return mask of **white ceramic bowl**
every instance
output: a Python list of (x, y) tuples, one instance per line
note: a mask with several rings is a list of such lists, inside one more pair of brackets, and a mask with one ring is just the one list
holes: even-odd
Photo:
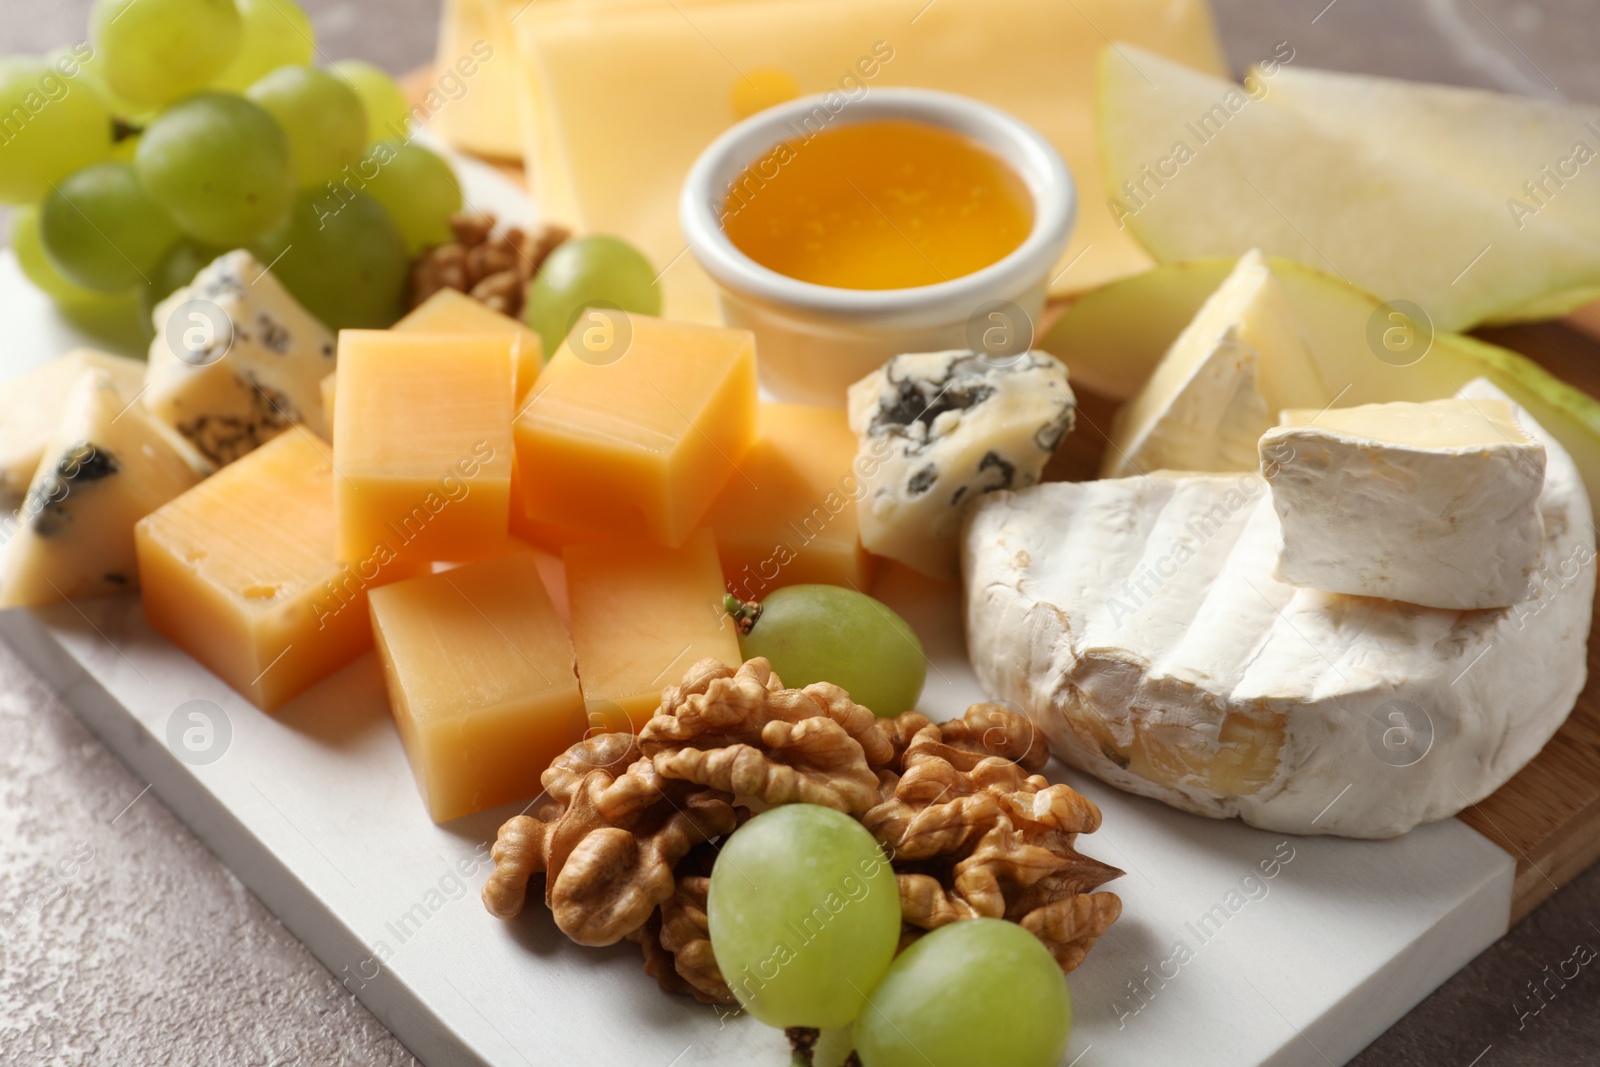
[[(897, 353), (985, 347), (980, 337), (1006, 338), (1002, 345), (1026, 344), (1044, 304), (1050, 272), (1066, 248), (1076, 214), (1076, 191), (1071, 175), (1056, 149), (1032, 128), (999, 109), (959, 95), (925, 89), (875, 88), (854, 99), (833, 93), (798, 99), (762, 112), (729, 129), (701, 154), (683, 186), (679, 218), (692, 253), (718, 284), (726, 323), (754, 331), (763, 383), (781, 399), (843, 407), (847, 387)], [(932, 285), (894, 290), (851, 290), (798, 281), (760, 265), (732, 244), (719, 219), (731, 183), (777, 145), (825, 126), (891, 119), (913, 119), (968, 135), (997, 153), (1024, 181), (1033, 198), (1034, 224), (1026, 240), (1006, 257), (972, 274)]]

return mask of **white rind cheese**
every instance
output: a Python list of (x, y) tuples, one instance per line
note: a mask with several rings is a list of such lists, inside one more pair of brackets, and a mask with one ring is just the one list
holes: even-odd
[(1258, 251), (1242, 255), (1232, 272), (1171, 346), (1140, 393), (1118, 413), (1102, 468), (1103, 477), (1119, 477), (1162, 470), (1245, 471), (1256, 469), (1256, 446), (1261, 435), (1276, 424), (1280, 409), (1323, 406), (1331, 399), (1282, 289)]
[(1588, 500), (1574, 464), (1548, 433), (1518, 414), (1547, 450), (1547, 478), (1540, 501), (1546, 539), (1530, 598), (1510, 608), (1464, 613), (1295, 588), (1272, 577), (1279, 523), (1260, 475), (1168, 474), (1076, 484), (1056, 483), (985, 497), (969, 518), (963, 556), (969, 653), (988, 693), (1026, 711), (1064, 761), (1119, 787), (1193, 812), (1280, 831), (1383, 838), (1456, 813), (1494, 791), (1532, 758), (1566, 718), (1584, 684), (1596, 562)]
[(209, 462), (221, 466), (241, 457), (290, 426), (300, 423), (325, 440), (330, 434), (322, 403), (321, 382), (335, 367), (335, 337), (314, 317), (246, 250), (224, 254), (200, 272), (191, 285), (175, 292), (156, 308), (144, 404), (148, 410), (184, 435)]
[(136, 404), (137, 390), (120, 389), (112, 373), (101, 369), (84, 370), (69, 390), (58, 427), (52, 436), (0, 560), (0, 606), (39, 606), (60, 600), (127, 592), (138, 588), (134, 528), (137, 521), (200, 481), (206, 470), (204, 461), (177, 435)]
[(1260, 456), (1283, 533), (1275, 577), (1292, 585), (1459, 610), (1506, 607), (1523, 601), (1542, 557), (1544, 534), (1540, 505), (1546, 470), (1545, 447), (1518, 422), (1515, 407), (1506, 400), (1460, 397), (1421, 403), (1381, 403), (1344, 409), (1284, 412), (1284, 424), (1261, 437)]
[(58, 426), (69, 390), (85, 369), (105, 369), (130, 396), (136, 394), (145, 374), (145, 362), (80, 348), (0, 385), (0, 509), (8, 511), (18, 508), (40, 464), (45, 445)]
[(1008, 360), (980, 356), (968, 350), (899, 355), (849, 389), (849, 423), (860, 440), (856, 469), (862, 474), (865, 493), (859, 509), (862, 544), (868, 551), (903, 563), (934, 578), (949, 579), (957, 574), (961, 522), (966, 509), (984, 493), (1036, 485), (1047, 462), (1073, 425), (1076, 405), (1064, 364), (1046, 353), (1034, 350)]

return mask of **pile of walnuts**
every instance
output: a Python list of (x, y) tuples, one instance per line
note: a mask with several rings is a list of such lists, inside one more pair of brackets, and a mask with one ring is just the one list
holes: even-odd
[(413, 309), (444, 288), (459, 290), (496, 311), (514, 318), (521, 317), (528, 283), (537, 275), (546, 257), (570, 236), (567, 230), (546, 224), (529, 233), (517, 227), (499, 227), (495, 216), (487, 214), (459, 214), (451, 219), (450, 226), (454, 241), (424, 250), (413, 263), (407, 305)]
[(1122, 911), (1117, 895), (1094, 890), (1123, 872), (1076, 852), (1076, 836), (1099, 828), (1100, 810), (1077, 792), (1037, 775), (1049, 756), (1025, 719), (994, 705), (976, 704), (960, 719), (937, 725), (914, 713), (880, 720), (833, 684), (786, 689), (765, 659), (751, 659), (736, 671), (714, 660), (701, 661), (664, 693), (660, 708), (639, 734), (601, 734), (574, 745), (544, 772), (545, 793), (533, 813), (506, 821), (491, 854), (497, 867), (482, 891), (487, 910), (508, 920), (521, 912), (532, 878), (543, 874), (545, 900), (559, 928), (579, 944), (601, 946), (627, 939), (641, 944), (646, 970), (665, 990), (720, 1004), (735, 1003), (712, 955), (706, 912), (709, 878), (718, 843), (760, 808), (798, 802), (820, 804), (859, 818), (890, 855), (901, 897), (904, 944), (946, 923), (982, 916), (1016, 921), (1042, 940), (1065, 972), (1073, 969)]

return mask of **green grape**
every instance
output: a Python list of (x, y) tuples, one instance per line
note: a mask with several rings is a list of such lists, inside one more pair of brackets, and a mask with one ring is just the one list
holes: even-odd
[(272, 116), (243, 97), (206, 92), (184, 100), (163, 113), (142, 134), (135, 159), (138, 178), (152, 199), (164, 208), (187, 236), (203, 243), (231, 248), (244, 245), (282, 221), (294, 196), (288, 140)]
[(593, 235), (568, 241), (552, 252), (529, 287), (524, 313), (525, 322), (540, 335), (547, 360), (559, 347), (584, 307), (600, 304), (651, 316), (661, 314), (661, 295), (652, 265), (636, 248), (613, 236)]
[(975, 919), (950, 923), (920, 938), (895, 961), (853, 1027), (857, 1051), (864, 1067), (1055, 1067), (1062, 1061), (1072, 1029), (1072, 1005), (1067, 983), (1053, 957), (1040, 941), (1019, 925), (999, 919)]
[(330, 65), (329, 71), (347, 82), (362, 100), (368, 117), (369, 137), (373, 140), (406, 140), (409, 136), (410, 106), (404, 93), (396, 82), (379, 66), (360, 60), (343, 60)]
[(25, 276), (56, 303), (64, 307), (91, 305), (108, 299), (106, 295), (79, 285), (64, 276), (46, 254), (40, 229), (39, 208), (23, 206), (12, 214), (11, 242), (20, 268)]
[(898, 946), (901, 917), (897, 887), (890, 864), (872, 835), (851, 816), (816, 805), (792, 804), (758, 815), (728, 838), (715, 862), (709, 887), (708, 922), (714, 955), (721, 971), (741, 1005), (768, 1026), (838, 1028), (852, 1022), (887, 969)]
[(252, 250), (307, 309), (333, 331), (349, 328), (386, 328), (398, 320), (411, 265), (402, 236), (382, 206), (367, 195), (341, 190), (337, 196), (317, 197), (301, 193), (285, 221), (253, 245)]
[(414, 254), (425, 248), (447, 243), (452, 239), (449, 219), (462, 210), (463, 198), (459, 183), (450, 165), (436, 154), (413, 143), (380, 140), (369, 152), (361, 168), (361, 175), (373, 174), (363, 190), (386, 208), (405, 238), (409, 250)]
[(60, 183), (42, 205), (39, 221), (45, 248), (52, 262), (74, 283), (101, 292), (123, 292), (146, 281), (180, 236), (176, 225), (144, 195), (130, 163), (105, 161), (80, 171)]
[(65, 76), (54, 63), (38, 57), (0, 57), (0, 203), (33, 204), (50, 192), (51, 186), (79, 169), (108, 158), (112, 150), (112, 116), (109, 102), (91, 78)]
[(104, 77), (104, 65), (99, 54), (85, 41), (73, 45), (59, 47), (48, 52), (45, 57), (64, 76), (83, 79), (93, 84), (108, 103), (113, 115), (128, 119), (135, 119), (150, 112), (151, 108), (145, 105), (138, 105), (121, 98), (110, 88)]
[(167, 104), (208, 85), (227, 68), (240, 49), (243, 21), (233, 0), (97, 0), (90, 12), (90, 37), (99, 56), (103, 79), (114, 93), (136, 105), (151, 107)]
[(189, 285), (201, 270), (226, 252), (208, 247), (184, 239), (175, 245), (151, 273), (145, 295), (146, 304), (153, 310), (154, 306), (180, 288)]
[(345, 81), (324, 71), (305, 66), (280, 67), (252, 85), (245, 95), (275, 118), (288, 137), (295, 174), (300, 188), (318, 187), (341, 176), (345, 169), (359, 162), (367, 140), (367, 119), (362, 101)]
[(831, 682), (847, 690), (855, 701), (888, 718), (915, 707), (925, 683), (926, 659), (920, 640), (903, 618), (878, 600), (851, 589), (827, 585), (796, 585), (775, 590), (760, 603), (760, 614), (749, 634), (740, 637), (743, 658), (766, 657), (786, 685), (798, 688), (817, 682)]
[(315, 51), (315, 30), (303, 9), (293, 0), (235, 0), (242, 20), (242, 32), (239, 50), (232, 62), (213, 83), (213, 88), (242, 93), (258, 80), (279, 67), (312, 64)]

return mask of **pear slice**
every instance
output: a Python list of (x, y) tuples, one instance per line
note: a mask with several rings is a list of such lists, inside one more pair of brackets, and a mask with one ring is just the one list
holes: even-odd
[[(1323, 384), (1337, 407), (1390, 401), (1447, 399), (1471, 379), (1484, 376), (1502, 389), (1561, 441), (1582, 472), (1591, 501), (1600, 502), (1600, 402), (1550, 375), (1543, 368), (1515, 352), (1465, 336), (1416, 330), (1411, 351), (1399, 356), (1371, 343), (1375, 319), (1386, 330), (1392, 325), (1381, 300), (1309, 266), (1283, 259), (1267, 260), (1315, 360)], [(1123, 401), (1135, 397), (1184, 328), (1234, 268), (1233, 260), (1215, 258), (1160, 266), (1144, 274), (1110, 284), (1080, 297), (1039, 344), (1067, 364), (1073, 383)]]
[(1438, 330), (1461, 329), (1551, 296), (1600, 285), (1600, 244), (1545, 213), (1514, 220), (1503, 200), (1459, 178), (1445, 159), (1430, 165), (1375, 139), (1351, 135), (1290, 110), (1261, 103), (1272, 96), (1272, 81), (1255, 76), (1247, 89), (1125, 44), (1101, 51), (1097, 104), (1103, 152), (1117, 216), (1161, 262), (1242, 254), (1253, 247), (1315, 265), (1389, 300), (1405, 299), (1419, 305)]

